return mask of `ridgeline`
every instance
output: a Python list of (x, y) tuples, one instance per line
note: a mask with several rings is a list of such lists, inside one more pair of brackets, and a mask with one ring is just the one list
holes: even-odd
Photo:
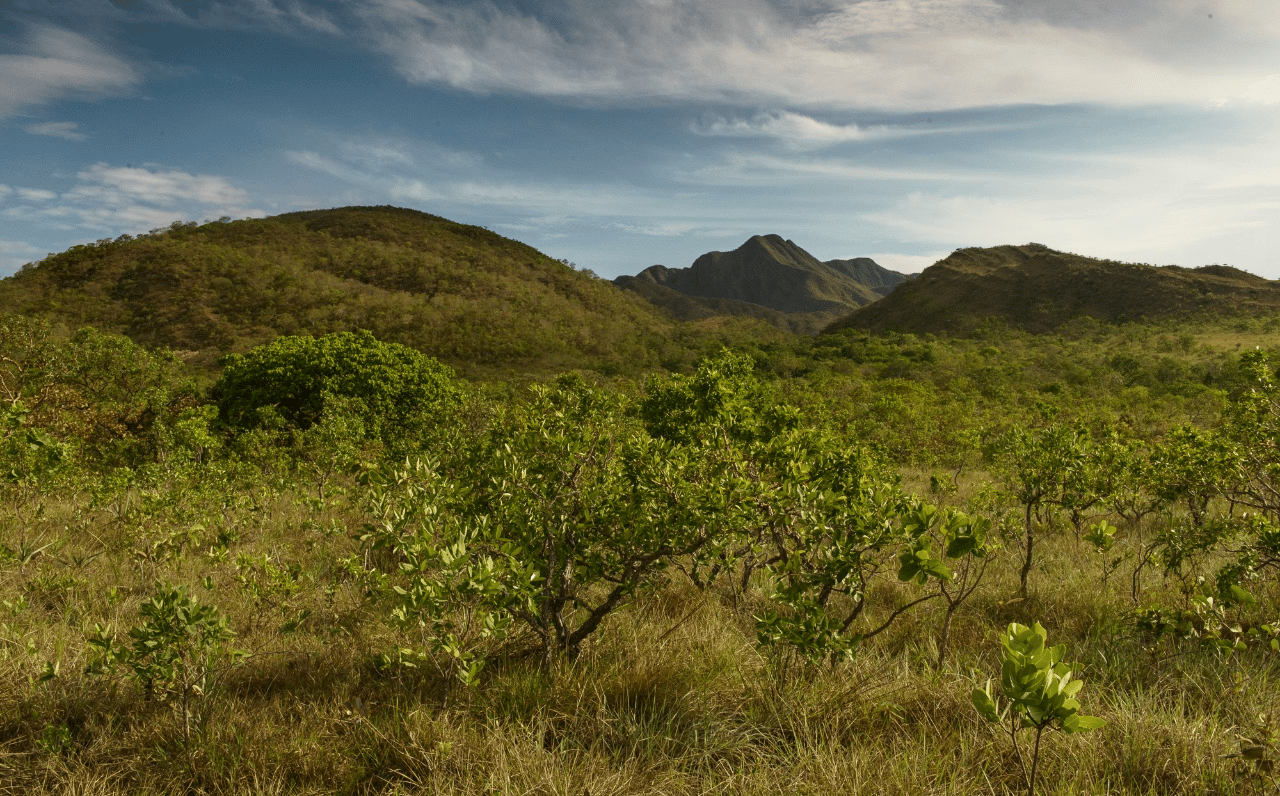
[(1111, 323), (1256, 315), (1280, 309), (1280, 284), (1222, 264), (1193, 268), (1122, 263), (1059, 252), (1034, 243), (1025, 245), (959, 249), (880, 301), (861, 308), (832, 324), (827, 331), (855, 328), (874, 332), (965, 333), (992, 319), (1029, 332), (1049, 332), (1080, 316)]
[(813, 334), (850, 311), (876, 301), (908, 278), (904, 275), (883, 268), (867, 258), (821, 262), (799, 246), (776, 235), (754, 236), (733, 252), (707, 252), (687, 268), (670, 268), (655, 264), (635, 276), (618, 277), (614, 284), (641, 296), (679, 320), (694, 320), (716, 316), (745, 316), (759, 319), (785, 330), (802, 334)]
[(245, 351), (282, 335), (368, 329), (379, 339), (411, 346), (467, 371), (551, 372), (570, 368), (653, 369), (669, 357), (693, 359), (687, 352), (672, 350), (673, 323), (650, 305), (604, 281), (483, 228), (461, 224), (421, 212), (389, 207), (349, 207), (285, 214), (269, 218), (205, 224), (180, 224), (149, 234), (78, 246), (30, 265), (0, 283), (0, 305), (12, 312), (43, 315), (71, 330), (86, 325), (124, 334), (143, 345), (173, 348), (198, 367), (211, 368), (222, 354)]

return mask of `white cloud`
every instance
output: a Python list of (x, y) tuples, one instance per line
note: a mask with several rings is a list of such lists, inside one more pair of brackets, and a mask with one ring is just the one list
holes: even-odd
[(692, 128), (696, 135), (778, 139), (795, 148), (819, 147), (834, 144), (867, 140), (874, 137), (886, 137), (892, 134), (888, 128), (882, 127), (867, 129), (854, 124), (841, 125), (824, 122), (811, 117), (787, 111), (761, 111), (749, 119), (728, 119), (718, 116), (708, 116)]
[(1055, 248), (1091, 255), (1148, 262), (1178, 262), (1198, 266), (1190, 257), (1216, 262), (1238, 259), (1255, 266), (1275, 260), (1271, 233), (1280, 221), (1280, 156), (1250, 146), (1201, 148), (1172, 148), (1139, 156), (1096, 156), (1044, 157), (1039, 167), (995, 184), (948, 190), (939, 186), (918, 190), (880, 210), (863, 214), (862, 219), (921, 243), (952, 246), (981, 246), (1038, 241)]
[(553, 209), (560, 215), (600, 217), (651, 211), (658, 201), (626, 185), (564, 182), (539, 182), (517, 179), (489, 168), (479, 156), (423, 142), (401, 142), (355, 137), (333, 140), (331, 150), (323, 154), (313, 151), (291, 151), (284, 154), (289, 161), (328, 175), (379, 197), (427, 203), (445, 203), (531, 213), (544, 217)]
[(1212, 104), (1220, 107), (1244, 105), (1274, 105), (1280, 103), (1280, 74), (1272, 74), (1246, 87), (1239, 93), (1233, 96), (1216, 99)]
[(0, 199), (13, 199), (0, 213), (5, 219), (52, 225), (65, 230), (86, 229), (115, 233), (144, 231), (176, 221), (225, 216), (243, 217), (264, 215), (262, 211), (250, 207), (248, 194), (220, 176), (191, 174), (180, 170), (164, 170), (157, 166), (137, 167), (115, 167), (99, 162), (78, 173), (76, 185), (60, 194), (44, 189), (16, 188), (0, 192)]
[(78, 131), (79, 124), (75, 122), (46, 122), (27, 125), (22, 129), (31, 134), (60, 138), (73, 141), (81, 141), (87, 139), (86, 135)]
[(364, 173), (347, 165), (313, 151), (287, 151), (283, 154), (287, 160), (310, 169), (324, 173), (347, 182), (358, 183), (366, 182), (366, 177)]
[(431, 189), (424, 181), (415, 179), (394, 180), (387, 188), (389, 195), (396, 200), (408, 200), (422, 202), (432, 201), (441, 198), (439, 194)]
[(81, 182), (65, 197), (73, 200), (88, 199), (113, 204), (140, 202), (159, 205), (187, 202), (218, 208), (229, 207), (242, 208), (248, 199), (246, 192), (231, 185), (225, 178), (208, 175), (194, 175), (178, 170), (161, 171), (154, 167), (113, 167), (103, 163), (97, 163), (77, 175)]
[(615, 227), (629, 233), (655, 237), (671, 237), (682, 236), (699, 229), (702, 225), (686, 222), (665, 222), (653, 224), (615, 224)]
[(10, 274), (15, 272), (22, 266), (39, 258), (43, 251), (38, 248), (25, 242), (0, 239), (0, 275)]
[(702, 185), (766, 187), (799, 184), (838, 183), (844, 185), (859, 182), (970, 182), (994, 178), (993, 174), (968, 172), (958, 169), (921, 169), (868, 165), (866, 161), (848, 158), (780, 157), (775, 155), (731, 152), (724, 155), (719, 162), (695, 168), (677, 179)]
[(331, 16), (326, 11), (319, 9), (310, 9), (298, 2), (289, 3), (287, 14), (304, 27), (313, 31), (330, 35), (340, 36), (342, 32)]
[(11, 255), (15, 254), (22, 255), (34, 254), (40, 251), (38, 248), (27, 243), (19, 241), (12, 241), (0, 239), (0, 254), (7, 255)]
[[(1234, 96), (1267, 75), (1280, 38), (1273, 0), (1147, 0), (1144, 14), (1099, 12), (1106, 24), (1073, 21), (1068, 0), (1022, 5), (984, 0), (833, 0), (807, 3), (761, 0), (683, 0), (658, 7), (629, 0), (546, 0), (533, 12), (504, 0), (460, 5), (437, 0), (366, 0), (357, 7), (365, 38), (387, 54), (408, 80), (474, 91), (526, 94), (598, 103), (633, 103), (693, 100), (802, 108), (920, 110), (1015, 104), (1207, 102), (1222, 96)], [(851, 130), (811, 132), (853, 136)], [(1218, 12), (1207, 21), (1205, 8)]]
[(111, 54), (83, 36), (72, 32), (51, 27), (34, 28), (24, 53), (0, 54), (0, 118), (57, 100), (68, 99), (91, 99), (127, 93), (141, 81), (138, 71), (126, 61)]
[(916, 255), (892, 253), (875, 253), (863, 255), (855, 255), (868, 257), (884, 268), (906, 274), (918, 273), (947, 256), (951, 252), (939, 250), (925, 255)]
[(800, 151), (816, 149), (844, 143), (874, 141), (918, 136), (964, 133), (968, 134), (1013, 130), (1014, 126), (1009, 124), (974, 126), (941, 126), (930, 123), (920, 126), (837, 124), (824, 121), (810, 116), (789, 111), (772, 110), (758, 112), (748, 119), (726, 117), (709, 113), (690, 127), (693, 133), (701, 136), (775, 139), (788, 149)]

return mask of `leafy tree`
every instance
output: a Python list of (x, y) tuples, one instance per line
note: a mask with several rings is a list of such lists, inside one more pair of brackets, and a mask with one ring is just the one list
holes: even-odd
[(1019, 426), (1012, 429), (995, 442), (993, 451), (994, 469), (1007, 491), (1022, 507), (1024, 516), (1023, 561), (1020, 571), (1020, 595), (1027, 596), (1028, 578), (1033, 565), (1037, 529), (1049, 526), (1055, 513), (1067, 502), (1076, 507), (1092, 505), (1087, 432), (1064, 424), (1055, 424), (1032, 432)]
[[(460, 677), (469, 682), (479, 670), (473, 644), (501, 636), (514, 621), (537, 637), (545, 668), (566, 655), (573, 656), (603, 621), (661, 573), (675, 557), (696, 553), (710, 538), (716, 525), (705, 518), (709, 508), (690, 494), (699, 490), (684, 458), (667, 442), (650, 438), (633, 418), (627, 417), (620, 397), (592, 388), (579, 377), (565, 377), (553, 386), (535, 386), (530, 403), (514, 407), (494, 425), (486, 445), (449, 481), (430, 467), (417, 476), (384, 471), (381, 482), (424, 479), (432, 484), (389, 495), (374, 491), (374, 519), (365, 531), (368, 543), (393, 549), (406, 582), (397, 585), (397, 622), (422, 628), (428, 646), (455, 659)], [(455, 611), (482, 618), (480, 635), (463, 631), (453, 618)]]
[(295, 428), (307, 430), (321, 419), (328, 395), (351, 399), (363, 404), (359, 419), (369, 436), (394, 446), (409, 446), (445, 421), (449, 411), (460, 405), (460, 392), (452, 370), (415, 350), (398, 344), (379, 342), (369, 331), (336, 333), (317, 338), (304, 336), (280, 337), (243, 355), (232, 355), (225, 360), (225, 370), (211, 390), (222, 420), (232, 426), (251, 429), (261, 422), (261, 411), (270, 408)]
[(107, 673), (123, 666), (135, 682), (158, 700), (171, 704), (179, 720), (185, 749), (191, 755), (193, 739), (203, 735), (210, 715), (211, 702), (224, 674), (243, 659), (245, 653), (229, 646), (234, 634), (229, 628), (227, 618), (213, 605), (201, 603), (183, 589), (158, 583), (155, 594), (140, 605), (139, 611), (142, 621), (127, 632), (131, 643), (123, 644), (116, 641), (114, 631), (98, 625), (87, 641), (95, 652), (89, 667), (90, 672)]
[[(758, 639), (767, 646), (788, 651), (810, 661), (851, 656), (859, 641), (882, 632), (914, 605), (941, 596), (949, 598), (941, 646), (955, 608), (973, 591), (980, 569), (970, 569), (967, 562), (985, 553), (986, 524), (948, 511), (944, 516), (905, 495), (896, 476), (868, 449), (846, 445), (834, 436), (809, 425), (800, 410), (773, 400), (752, 375), (752, 359), (725, 351), (703, 361), (693, 376), (651, 382), (639, 410), (651, 434), (680, 444), (672, 454), (700, 464), (684, 504), (704, 507), (696, 520), (704, 527), (715, 526), (693, 562), (695, 582), (714, 580), (719, 573), (736, 567), (739, 587), (744, 591), (753, 572), (765, 573), (771, 605), (756, 618)], [(875, 627), (863, 627), (870, 585), (905, 560), (898, 572), (910, 572), (901, 578), (926, 583), (931, 577), (949, 584), (896, 609)], [(947, 559), (965, 559), (961, 582), (951, 589), (952, 572), (931, 556), (929, 544), (934, 530), (942, 537)]]
[(905, 520), (905, 528), (912, 542), (899, 556), (900, 566), (897, 579), (925, 586), (931, 581), (935, 584), (935, 595), (942, 598), (946, 606), (938, 637), (936, 668), (941, 669), (946, 657), (952, 621), (957, 610), (976, 590), (985, 575), (990, 553), (997, 547), (987, 541), (992, 523), (986, 518), (970, 516), (955, 510), (940, 510), (933, 506), (921, 503), (908, 513)]
[(1235, 444), (1239, 455), (1240, 477), (1233, 490), (1233, 500), (1266, 515), (1272, 523), (1280, 523), (1280, 384), (1277, 380), (1275, 369), (1264, 352), (1257, 350), (1241, 356), (1241, 370), (1247, 379), (1245, 389), (1230, 403), (1221, 434)]

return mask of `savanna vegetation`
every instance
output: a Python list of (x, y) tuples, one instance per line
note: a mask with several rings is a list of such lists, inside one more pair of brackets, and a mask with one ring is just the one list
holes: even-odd
[(1045, 337), (989, 325), (966, 337), (841, 334), (750, 342), (639, 379), (580, 369), (536, 380), (471, 382), (418, 351), (362, 334), (278, 338), (224, 361), (215, 378), (171, 352), (87, 327), (69, 334), (29, 315), (0, 320), (0, 793), (157, 793), (1228, 793), (1275, 790), (1279, 714), (1280, 396), (1274, 352), (1280, 321), (1258, 318), (1200, 326), (1076, 323)]

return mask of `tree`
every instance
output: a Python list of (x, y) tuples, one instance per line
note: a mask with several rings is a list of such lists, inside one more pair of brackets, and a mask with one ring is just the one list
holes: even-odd
[(1090, 505), (1096, 501), (1088, 496), (1088, 435), (1083, 430), (1064, 425), (1053, 425), (1034, 432), (1016, 426), (996, 442), (994, 453), (995, 470), (1005, 485), (1005, 489), (1023, 508), (1024, 520), (1023, 561), (1020, 573), (1020, 596), (1026, 597), (1030, 572), (1032, 568), (1037, 529), (1047, 527), (1058, 509), (1069, 503), (1072, 507)]
[(233, 427), (252, 428), (261, 423), (263, 410), (272, 410), (297, 429), (306, 430), (319, 421), (330, 395), (358, 400), (363, 407), (360, 418), (369, 436), (396, 448), (413, 445), (416, 439), (433, 430), (462, 400), (452, 369), (417, 351), (400, 344), (379, 342), (369, 331), (335, 333), (321, 337), (285, 336), (242, 355), (231, 355), (224, 360), (225, 370), (211, 391), (223, 422)]
[[(395, 617), (400, 625), (420, 628), (431, 651), (450, 655), (463, 682), (472, 682), (482, 663), (475, 648), (503, 635), (512, 623), (523, 625), (539, 640), (544, 668), (550, 670), (558, 659), (574, 655), (603, 621), (661, 573), (675, 557), (696, 553), (718, 528), (708, 517), (717, 507), (700, 502), (696, 465), (668, 441), (652, 439), (626, 411), (623, 400), (570, 375), (549, 386), (535, 386), (532, 399), (496, 421), (487, 440), (453, 478), (427, 468), (418, 473), (386, 470), (373, 479), (373, 520), (366, 528), (366, 541), (393, 550), (399, 563)], [(479, 620), (459, 623), (457, 615)]]

